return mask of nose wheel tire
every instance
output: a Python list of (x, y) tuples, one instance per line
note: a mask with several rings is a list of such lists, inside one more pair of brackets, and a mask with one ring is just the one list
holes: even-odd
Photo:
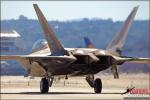
[(43, 93), (48, 93), (49, 89), (49, 82), (46, 78), (42, 78), (40, 84), (40, 92)]
[(94, 89), (95, 93), (101, 93), (102, 89), (102, 84), (101, 79), (97, 78), (94, 82)]

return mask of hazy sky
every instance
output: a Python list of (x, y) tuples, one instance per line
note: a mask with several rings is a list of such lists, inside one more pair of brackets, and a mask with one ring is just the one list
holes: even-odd
[(139, 20), (145, 19), (149, 19), (149, 1), (39, 1), (1, 1), (1, 19), (18, 19), (18, 16), (22, 15), (26, 16), (31, 19), (37, 19), (37, 17), (33, 8), (32, 4), (35, 3), (39, 4), (39, 6), (48, 20), (62, 20), (60, 21), (68, 20), (84, 18), (100, 18), (105, 19), (112, 18), (114, 21), (119, 20), (125, 20), (125, 19), (131, 11), (133, 8), (133, 7), (138, 5), (140, 6), (136, 16), (135, 19), (141, 19)]

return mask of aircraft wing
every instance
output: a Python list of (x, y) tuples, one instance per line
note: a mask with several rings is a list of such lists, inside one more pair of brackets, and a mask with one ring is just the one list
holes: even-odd
[(150, 64), (150, 58), (141, 58), (127, 57), (114, 57), (117, 61), (118, 63), (125, 62), (139, 63), (142, 64)]

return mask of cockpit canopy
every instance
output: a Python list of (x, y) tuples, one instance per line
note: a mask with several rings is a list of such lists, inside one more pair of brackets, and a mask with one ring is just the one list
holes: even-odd
[(41, 50), (44, 49), (48, 48), (48, 44), (46, 40), (44, 39), (39, 39), (41, 40), (37, 40), (34, 44), (32, 48), (32, 52), (36, 52)]

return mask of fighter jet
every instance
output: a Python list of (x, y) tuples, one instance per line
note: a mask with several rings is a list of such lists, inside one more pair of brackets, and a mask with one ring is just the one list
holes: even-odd
[(41, 77), (40, 88), (40, 92), (43, 93), (48, 93), (49, 89), (49, 87), (51, 87), (53, 82), (53, 78), (56, 76), (63, 76), (67, 78), (73, 76), (83, 76), (91, 87), (94, 88), (95, 93), (101, 93), (102, 89), (102, 82), (100, 78), (94, 78), (94, 74), (107, 69), (111, 67), (115, 78), (119, 78), (118, 72), (117, 69), (117, 65), (121, 65), (126, 62), (132, 62), (149, 64), (150, 62), (150, 58), (139, 58), (127, 57), (123, 57), (118, 54), (122, 47), (126, 36), (133, 20), (138, 9), (138, 6), (133, 8), (133, 11), (132, 11), (121, 29), (113, 40), (108, 46), (106, 50), (104, 50), (93, 48), (64, 48), (52, 29), (48, 24), (48, 23), (45, 17), (39, 8), (37, 4), (33, 4), (36, 13), (41, 26), (45, 35), (45, 37), (47, 41), (48, 46), (46, 49), (45, 46), (47, 46), (43, 43), (44, 48), (39, 47), (43, 49), (35, 49), (35, 51), (28, 55), (15, 55), (9, 56), (5, 55), (1, 55), (1, 60), (17, 60), (22, 63), (24, 67), (27, 71), (27, 75), (30, 76), (37, 77)]

